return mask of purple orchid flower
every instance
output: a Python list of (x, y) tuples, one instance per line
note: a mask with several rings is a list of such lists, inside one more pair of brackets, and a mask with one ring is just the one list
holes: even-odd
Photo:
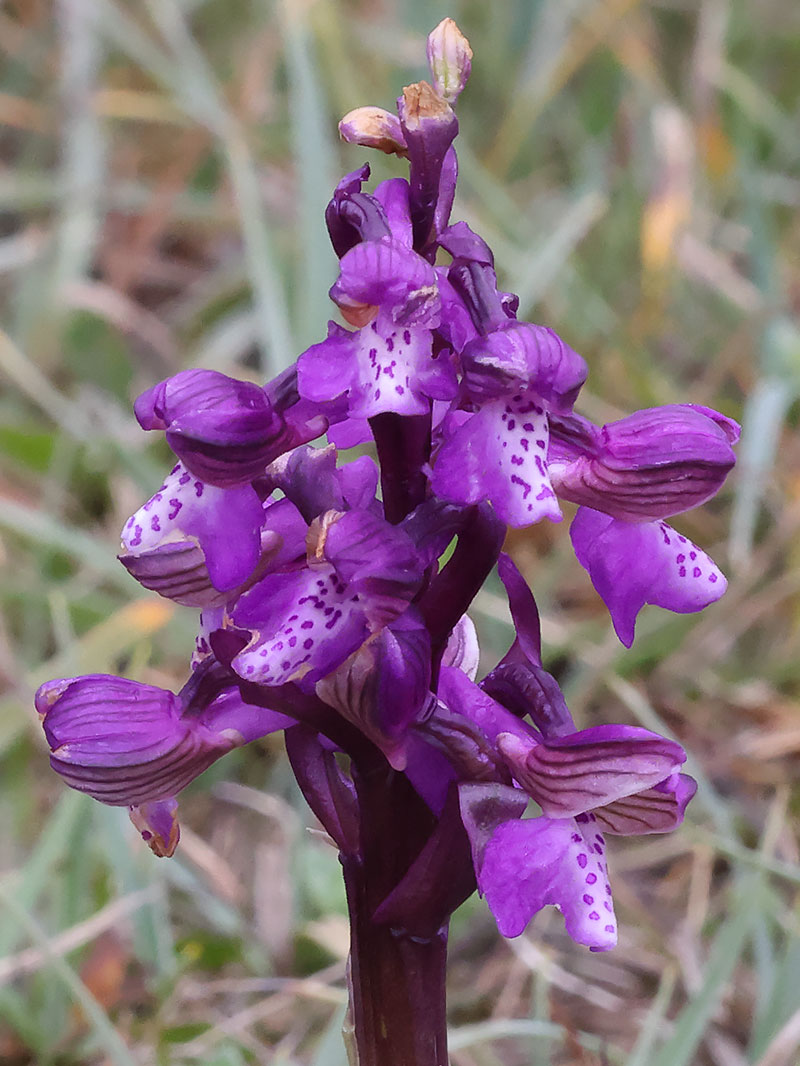
[(289, 424), (272, 405), (264, 389), (211, 370), (186, 370), (162, 382), (141, 394), (134, 406), (136, 417), (145, 430), (166, 430), (167, 442), (189, 471), (202, 481), (223, 488), (247, 483), (262, 473), (265, 466), (280, 454), (323, 433), (327, 422), (318, 415), (300, 431), (296, 425)]
[[(507, 590), (518, 635), (509, 653), (484, 683), (485, 691), (452, 666), (442, 669), (438, 695), (450, 710), (471, 720), (496, 747), (518, 787), (501, 782), (460, 784), (462, 817), (470, 839), (477, 880), (504, 936), (518, 936), (543, 906), (554, 903), (564, 914), (568, 933), (579, 942), (600, 950), (615, 944), (617, 935), (601, 830), (625, 835), (669, 831), (679, 825), (697, 785), (679, 770), (686, 757), (680, 745), (639, 727), (607, 725), (577, 730), (555, 681), (541, 669), (538, 616), (532, 595), (510, 559), (501, 556), (500, 573)], [(543, 810), (540, 818), (521, 818), (530, 797)], [(511, 691), (513, 712), (498, 702), (489, 692), (507, 698)], [(532, 726), (519, 717), (520, 712), (530, 715)]]
[(266, 576), (241, 597), (231, 615), (233, 626), (250, 634), (247, 644), (232, 661), (233, 668), (242, 678), (271, 687), (291, 680), (310, 685), (335, 669), (372, 634), (402, 616), (422, 582), (422, 564), (409, 536), (369, 512), (353, 510), (345, 513), (329, 511), (311, 525), (306, 563), (299, 568)]
[(454, 368), (445, 355), (433, 352), (433, 331), (440, 323), (440, 308), (434, 268), (402, 241), (395, 237), (358, 243), (342, 257), (339, 277), (331, 291), (332, 298), (351, 315), (359, 311), (358, 323), (375, 314), (355, 333), (330, 323), (328, 339), (306, 350), (298, 362), (300, 392), (307, 400), (327, 402), (347, 393), (349, 418), (365, 419), (388, 411), (407, 416), (429, 414), (432, 399), (453, 399), (457, 386)]
[(587, 373), (586, 363), (549, 328), (515, 321), (516, 301), (498, 290), (491, 251), (464, 223), (457, 223), (439, 237), (439, 244), (455, 257), (448, 271), (447, 307), (452, 308), (460, 299), (463, 309), (454, 316), (456, 327), (450, 331), (451, 342), (455, 342), (463, 371), (460, 406), (445, 420), (432, 478), (433, 489), (444, 498), (468, 504), (489, 499), (504, 522), (518, 527), (532, 524), (546, 517), (557, 522), (562, 517), (547, 469), (550, 411), (568, 415)]
[(662, 520), (702, 503), (717, 492), (736, 461), (731, 445), (737, 442), (740, 428), (734, 421), (709, 408), (689, 405), (673, 405), (641, 411), (601, 429), (575, 416), (555, 422), (548, 467), (556, 493), (581, 505), (570, 529), (574, 551), (609, 610), (619, 639), (629, 648), (634, 638), (635, 619), (647, 602), (681, 613), (698, 611), (721, 597), (728, 583), (713, 561), (695, 545)]
[(244, 703), (232, 678), (222, 676), (210, 665), (195, 674), (178, 695), (154, 686), (107, 675), (94, 675), (50, 681), (39, 688), (35, 701), (51, 751), (51, 766), (73, 787), (107, 804), (132, 808), (135, 825), (158, 854), (171, 854), (178, 842), (175, 796), (222, 755), (247, 742), (295, 723), (286, 715)]
[(287, 500), (263, 502), (251, 484), (219, 489), (194, 477), (179, 462), (156, 493), (128, 521), (122, 532), (123, 551), (118, 559), (143, 586), (180, 604), (202, 608), (225, 603), (257, 575), (303, 553), (306, 527), (298, 510)]

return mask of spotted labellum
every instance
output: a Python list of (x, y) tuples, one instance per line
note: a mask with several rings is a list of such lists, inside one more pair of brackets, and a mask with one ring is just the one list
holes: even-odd
[[(716, 494), (733, 466), (737, 423), (711, 409), (686, 403), (649, 408), (599, 427), (576, 411), (589, 368), (583, 358), (548, 326), (519, 320), (517, 297), (499, 288), (491, 249), (465, 222), (450, 220), (457, 178), (457, 103), (471, 73), (472, 51), (455, 23), (446, 18), (427, 38), (430, 79), (405, 87), (394, 112), (373, 105), (350, 112), (339, 127), (346, 142), (394, 156), (407, 173), (370, 186), (366, 162), (341, 179), (324, 215), (339, 269), (329, 294), (339, 316), (289, 370), (264, 386), (210, 370), (185, 370), (149, 388), (134, 404), (142, 428), (165, 433), (175, 467), (123, 528), (120, 562), (145, 589), (200, 613), (188, 678), (177, 694), (143, 681), (99, 674), (47, 682), (35, 696), (55, 769), (70, 786), (108, 804), (128, 808), (135, 828), (158, 855), (171, 855), (179, 842), (177, 795), (231, 749), (282, 731), (296, 780), (341, 856), (351, 919), (351, 1013), (361, 1066), (443, 1066), (446, 1062), (443, 988), (449, 915), (477, 888), (504, 935), (516, 937), (548, 906), (559, 909), (568, 936), (596, 952), (611, 949), (618, 937), (605, 837), (669, 832), (680, 824), (695, 789), (679, 744), (636, 725), (574, 721), (556, 679), (544, 666), (537, 605), (526, 580), (502, 548), (506, 532), (572, 513), (570, 540), (622, 643), (631, 646), (639, 614), (647, 604), (685, 614), (718, 601), (727, 581), (707, 554), (667, 522)], [(481, 677), (477, 636), (467, 610), (495, 568), (505, 589), (516, 633), (508, 652)]]

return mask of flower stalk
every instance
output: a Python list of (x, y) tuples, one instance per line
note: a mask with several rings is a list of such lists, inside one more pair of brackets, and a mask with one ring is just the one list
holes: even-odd
[(430, 813), (403, 775), (376, 764), (363, 772), (353, 771), (360, 811), (361, 854), (342, 858), (351, 930), (351, 946), (348, 978), (352, 1027), (360, 1066), (448, 1066), (445, 997), (447, 922), (430, 936), (420, 937), (401, 927), (374, 921), (375, 911), (410, 865), (431, 828)]

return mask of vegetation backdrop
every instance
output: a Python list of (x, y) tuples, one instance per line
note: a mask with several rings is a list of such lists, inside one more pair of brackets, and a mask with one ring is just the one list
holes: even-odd
[[(800, 324), (800, 6), (793, 0), (189, 0), (7, 0), (0, 12), (0, 1063), (345, 1066), (341, 1040), (347, 929), (338, 863), (295, 791), (278, 737), (233, 754), (202, 777), (182, 799), (184, 838), (174, 860), (156, 860), (138, 841), (124, 814), (69, 792), (51, 772), (30, 697), (51, 676), (107, 671), (174, 688), (185, 676), (195, 621), (192, 612), (142, 592), (115, 560), (121, 524), (160, 481), (169, 453), (134, 424), (130, 401), (149, 384), (191, 365), (258, 379), (275, 374), (324, 333), (335, 266), (322, 213), (336, 178), (370, 154), (337, 142), (337, 118), (363, 102), (390, 106), (403, 85), (424, 75), (424, 36), (445, 14), (456, 18), (476, 51), (472, 79), (459, 104), (462, 183), (454, 217), (467, 219), (495, 248), (502, 285), (521, 294), (521, 316), (555, 327), (592, 367), (580, 411), (602, 423), (640, 406), (693, 400), (744, 420), (739, 468), (720, 498), (678, 522), (731, 576), (727, 597), (697, 617), (645, 610), (633, 650), (623, 650), (561, 527), (513, 533), (508, 546), (541, 600), (546, 655), (581, 725), (619, 719), (679, 737), (701, 786), (684, 828), (668, 838), (615, 839), (611, 859), (622, 936), (618, 950), (596, 956), (568, 942), (559, 915), (543, 913), (520, 939), (502, 942), (485, 905), (473, 898), (454, 920), (450, 976), (453, 1066), (794, 1066), (800, 1043), (800, 857), (797, 838), (800, 652)], [(475, 610), (488, 667), (511, 635), (498, 590), (487, 589)], [(378, 178), (395, 173), (394, 161), (370, 158)]]

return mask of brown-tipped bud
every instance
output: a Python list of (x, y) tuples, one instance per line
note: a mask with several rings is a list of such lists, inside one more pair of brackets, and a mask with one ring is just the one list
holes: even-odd
[(379, 107), (373, 106), (362, 106), (347, 113), (339, 123), (339, 132), (343, 140), (366, 147), (375, 148), (387, 154), (393, 154), (403, 157), (407, 156), (407, 147), (403, 131), (397, 116)]
[(145, 803), (138, 806), (132, 806), (128, 809), (130, 820), (152, 852), (159, 857), (171, 857), (176, 850), (180, 837), (180, 828), (177, 815), (177, 802), (173, 797), (164, 800)]
[(398, 107), (403, 128), (409, 132), (432, 129), (434, 123), (448, 128), (453, 127), (451, 141), (457, 131), (457, 122), (450, 104), (425, 80), (404, 87), (402, 96), (398, 99)]
[(445, 18), (429, 35), (427, 41), (427, 56), (434, 88), (438, 95), (450, 104), (454, 103), (463, 90), (470, 75), (473, 53), (468, 41), (452, 18)]

